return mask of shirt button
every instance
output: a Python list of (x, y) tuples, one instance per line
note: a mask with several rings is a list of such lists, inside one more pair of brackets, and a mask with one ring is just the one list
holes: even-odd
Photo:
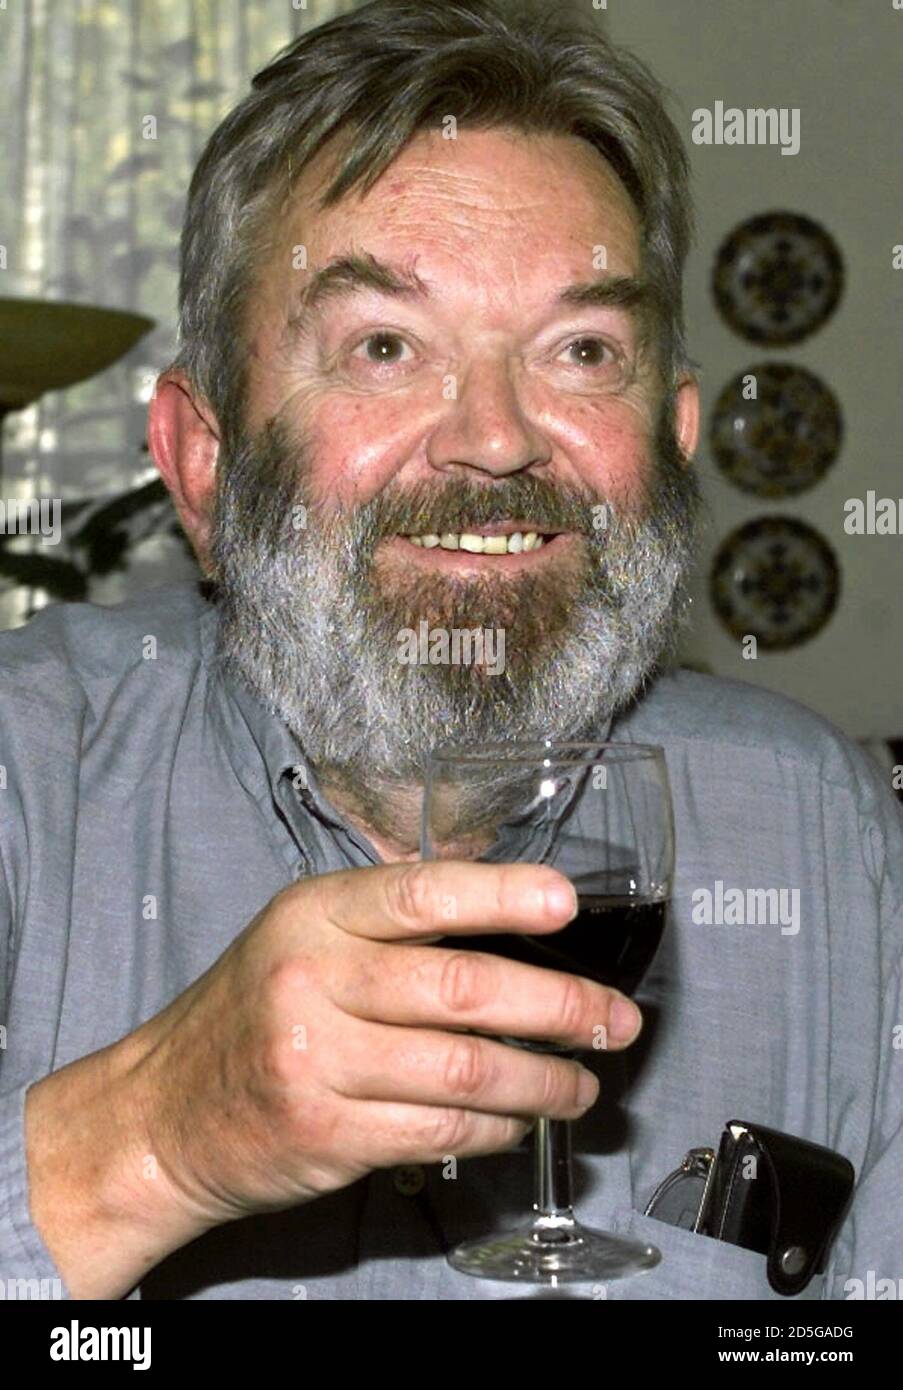
[(399, 1194), (406, 1196), (413, 1196), (420, 1192), (425, 1185), (425, 1174), (422, 1165), (401, 1165), (394, 1170), (393, 1183), (396, 1190)]

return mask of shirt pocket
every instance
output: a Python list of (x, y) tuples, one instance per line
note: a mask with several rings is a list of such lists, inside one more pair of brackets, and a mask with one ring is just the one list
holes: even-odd
[[(653, 1269), (635, 1277), (600, 1285), (599, 1296), (612, 1300), (791, 1300), (775, 1291), (768, 1282), (765, 1255), (672, 1225), (636, 1212), (622, 1214), (617, 1223), (619, 1233), (650, 1244), (660, 1249), (662, 1260)], [(824, 1276), (816, 1274), (794, 1301), (820, 1300), (823, 1296)]]

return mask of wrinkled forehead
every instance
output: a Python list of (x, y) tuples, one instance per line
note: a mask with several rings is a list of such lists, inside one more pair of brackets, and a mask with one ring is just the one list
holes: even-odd
[(345, 155), (352, 134), (340, 131), (299, 175), (272, 228), (270, 265), (286, 267), (286, 246), (303, 247), (301, 270), (313, 271), (335, 255), (362, 249), (431, 259), (436, 268), (455, 269), (458, 283), (490, 266), (516, 283), (519, 295), (541, 290), (548, 274), (610, 268), (622, 274), (637, 274), (640, 264), (641, 219), (628, 191), (609, 162), (586, 141), (571, 135), (526, 133), (506, 127), (486, 129), (457, 128), (453, 139), (436, 130), (419, 131), (366, 191), (358, 187), (326, 208), (321, 202)]

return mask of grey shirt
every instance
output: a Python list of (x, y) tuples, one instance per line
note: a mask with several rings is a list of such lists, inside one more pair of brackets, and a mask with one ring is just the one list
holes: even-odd
[[(876, 764), (824, 720), (792, 701), (741, 683), (680, 672), (663, 676), (612, 730), (613, 738), (664, 745), (674, 798), (678, 861), (672, 907), (662, 946), (638, 996), (647, 1022), (639, 1042), (625, 1052), (587, 1056), (602, 1078), (602, 1096), (575, 1129), (577, 1212), (587, 1223), (651, 1240), (664, 1253), (661, 1265), (637, 1279), (573, 1290), (576, 1296), (613, 1299), (773, 1298), (762, 1255), (642, 1215), (652, 1191), (692, 1146), (715, 1145), (728, 1119), (756, 1122), (835, 1148), (856, 1165), (857, 1190), (824, 1275), (814, 1278), (802, 1298), (839, 1297), (903, 1275), (903, 817)], [(51, 607), (0, 643), (0, 1023), (0, 1280), (61, 1277), (29, 1214), (23, 1135), (24, 1098), (29, 1084), (133, 1031), (197, 979), (276, 892), (300, 876), (379, 861), (371, 847), (297, 771), (305, 757), (284, 726), (214, 664), (217, 610), (192, 584), (156, 590), (113, 609), (72, 603)], [(442, 1245), (519, 1222), (530, 1210), (531, 1155), (527, 1145), (512, 1153), (460, 1162), (452, 1179), (439, 1164), (412, 1171), (379, 1170), (348, 1188), (282, 1213), (244, 1219), (212, 1231), (158, 1265), (130, 1297), (270, 1299), (461, 1299), (534, 1297), (537, 1291), (460, 1276), (444, 1260)], [(702, 921), (706, 891), (718, 916), (718, 881), (724, 888), (798, 890), (799, 926), (723, 924)]]

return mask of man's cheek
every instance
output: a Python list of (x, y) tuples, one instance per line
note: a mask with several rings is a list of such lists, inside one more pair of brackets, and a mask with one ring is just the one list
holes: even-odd
[(369, 502), (407, 465), (423, 443), (424, 427), (414, 407), (406, 411), (400, 400), (345, 396), (321, 404), (311, 428), (311, 437), (315, 444), (313, 451), (315, 485), (320, 493), (347, 507)]
[(625, 398), (609, 404), (595, 416), (592, 430), (588, 432), (579, 454), (582, 482), (594, 492), (616, 505), (629, 506), (630, 500), (643, 490), (655, 459), (654, 415), (648, 401)]

